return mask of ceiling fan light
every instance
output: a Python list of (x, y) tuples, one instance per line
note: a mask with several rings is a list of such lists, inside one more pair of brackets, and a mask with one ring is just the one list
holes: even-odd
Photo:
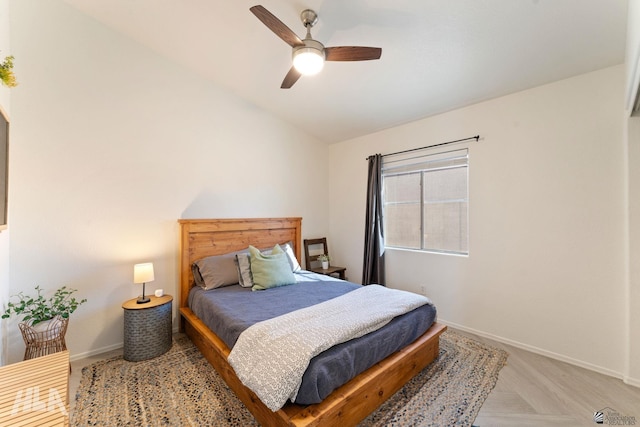
[(293, 54), (293, 65), (297, 71), (304, 75), (314, 75), (320, 72), (324, 65), (324, 56), (320, 50), (312, 47), (303, 47), (296, 50)]

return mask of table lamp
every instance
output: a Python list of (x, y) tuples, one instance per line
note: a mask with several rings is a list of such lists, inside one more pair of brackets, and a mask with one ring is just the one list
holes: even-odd
[(145, 286), (146, 282), (150, 282), (154, 280), (154, 274), (153, 263), (149, 262), (149, 263), (134, 264), (134, 283), (137, 284), (143, 283), (143, 291), (142, 295), (137, 300), (138, 304), (146, 303), (150, 302), (150, 298), (145, 296)]

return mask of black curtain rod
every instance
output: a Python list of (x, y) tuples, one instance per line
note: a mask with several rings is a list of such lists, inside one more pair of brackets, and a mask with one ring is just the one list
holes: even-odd
[[(431, 148), (450, 144), (462, 142), (474, 139), (478, 141), (481, 135), (476, 135), (476, 136), (455, 140), (427, 146), (395, 152), (382, 155), (384, 157), (401, 154)], [(370, 156), (365, 159), (369, 161)]]

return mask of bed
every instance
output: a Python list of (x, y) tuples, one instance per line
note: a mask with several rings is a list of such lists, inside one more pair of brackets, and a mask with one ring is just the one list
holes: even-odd
[(263, 248), (291, 241), (296, 258), (300, 261), (301, 218), (269, 218), (265, 219), (223, 219), (179, 220), (181, 232), (180, 267), (180, 327), (190, 338), (262, 425), (281, 426), (355, 425), (375, 409), (437, 357), (439, 349), (439, 336), (447, 328), (437, 322), (415, 341), (376, 364), (332, 392), (319, 403), (304, 405), (288, 403), (280, 410), (272, 411), (248, 388), (244, 386), (227, 360), (231, 350), (222, 338), (211, 331), (199, 317), (189, 308), (188, 299), (194, 281), (191, 266), (193, 262), (209, 256), (224, 254), (245, 249), (250, 245)]

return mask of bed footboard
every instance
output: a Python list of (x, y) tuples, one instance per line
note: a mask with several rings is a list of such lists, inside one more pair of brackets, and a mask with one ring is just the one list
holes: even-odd
[(439, 336), (446, 330), (446, 326), (435, 322), (427, 332), (410, 345), (376, 364), (333, 392), (321, 403), (305, 406), (289, 403), (275, 413), (268, 409), (252, 391), (243, 385), (227, 361), (230, 350), (222, 340), (218, 337), (188, 308), (182, 308), (180, 312), (184, 320), (185, 332), (240, 399), (247, 407), (261, 425), (274, 426), (354, 426), (372, 412), (397, 391), (407, 382), (433, 361), (439, 355)]

